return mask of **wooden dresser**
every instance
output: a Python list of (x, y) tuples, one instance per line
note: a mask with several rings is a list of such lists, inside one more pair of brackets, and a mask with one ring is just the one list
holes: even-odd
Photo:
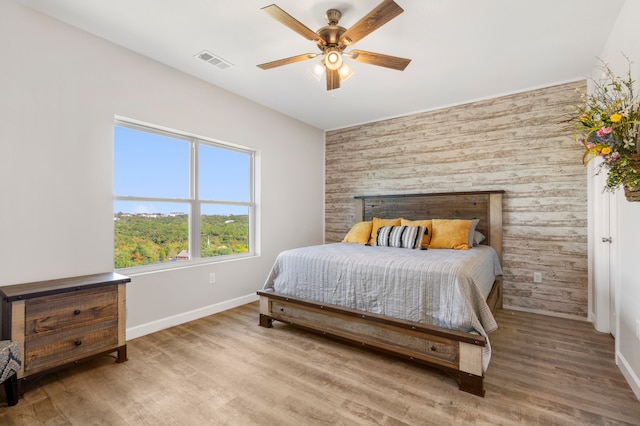
[(84, 358), (117, 351), (117, 362), (127, 361), (126, 346), (126, 284), (131, 278), (115, 273), (104, 273), (92, 275), (0, 287), (0, 295), (2, 299), (2, 314), (1, 333), (2, 339), (11, 339), (19, 342), (23, 353), (23, 365), (18, 374), (20, 389), (23, 382), (60, 367), (71, 365)]

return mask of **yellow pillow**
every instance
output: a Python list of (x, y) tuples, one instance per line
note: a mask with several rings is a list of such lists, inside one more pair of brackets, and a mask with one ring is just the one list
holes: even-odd
[(385, 226), (400, 226), (401, 218), (393, 219), (383, 219), (374, 217), (372, 220), (372, 227), (368, 243), (374, 245), (376, 240), (378, 229)]
[(433, 233), (430, 241), (429, 248), (434, 248), (467, 250), (469, 249), (468, 241), (470, 228), (472, 224), (472, 220), (454, 220), (432, 219), (432, 225)]
[(349, 243), (367, 244), (370, 238), (372, 226), (372, 221), (365, 221), (354, 224), (346, 235), (342, 241), (342, 242)]
[(431, 239), (432, 233), (432, 220), (409, 220), (402, 218), (401, 221), (401, 226), (425, 226), (428, 231), (423, 237), (421, 247), (424, 248), (428, 248)]

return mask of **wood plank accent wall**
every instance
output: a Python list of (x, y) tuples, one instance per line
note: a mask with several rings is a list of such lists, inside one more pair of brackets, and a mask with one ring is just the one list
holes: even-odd
[[(574, 140), (571, 125), (563, 121), (570, 117), (580, 100), (575, 90), (579, 86), (585, 91), (586, 81), (560, 85), (442, 109), (326, 132), (326, 242), (340, 241), (354, 222), (355, 207), (354, 196), (488, 190), (504, 190), (504, 307), (561, 316), (586, 318), (588, 301), (587, 260), (587, 171), (581, 163), (582, 150)], [(533, 283), (533, 272), (542, 272), (542, 283)]]

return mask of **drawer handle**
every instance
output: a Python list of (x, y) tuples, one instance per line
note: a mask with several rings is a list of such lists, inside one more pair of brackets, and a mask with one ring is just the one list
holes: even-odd
[(81, 346), (82, 342), (83, 341), (77, 340), (75, 342), (75, 346)]
[(81, 310), (77, 309), (75, 310), (74, 310), (73, 314), (75, 315), (79, 315), (81, 312)]

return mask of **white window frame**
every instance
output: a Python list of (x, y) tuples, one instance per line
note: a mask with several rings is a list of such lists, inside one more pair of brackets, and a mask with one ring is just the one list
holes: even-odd
[[(255, 182), (256, 158), (256, 151), (250, 148), (183, 132), (152, 125), (124, 118), (116, 117), (114, 126), (124, 127), (140, 131), (181, 140), (190, 143), (190, 155), (189, 198), (172, 198), (114, 195), (114, 201), (178, 202), (188, 204), (189, 208), (188, 217), (188, 226), (189, 230), (188, 241), (190, 259), (185, 261), (171, 262), (149, 265), (142, 265), (116, 269), (117, 271), (130, 274), (151, 272), (172, 269), (176, 269), (245, 258), (255, 257), (257, 252), (256, 221)], [(222, 200), (198, 199), (198, 145), (204, 145), (237, 152), (249, 155), (249, 202), (244, 202)], [(240, 253), (201, 258), (201, 204), (233, 205), (247, 207), (248, 215), (248, 252)]]

